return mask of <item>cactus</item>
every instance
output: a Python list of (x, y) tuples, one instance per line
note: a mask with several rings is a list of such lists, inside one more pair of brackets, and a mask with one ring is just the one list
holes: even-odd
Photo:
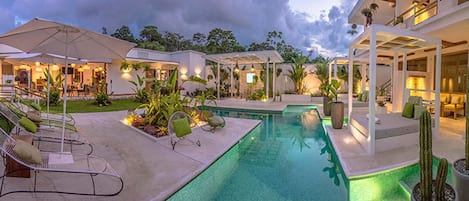
[(442, 158), (439, 160), (439, 164), (437, 172), (436, 181), (435, 193), (436, 195), (436, 200), (443, 200), (445, 195), (444, 190), (446, 182), (447, 173), (448, 169), (448, 162), (446, 158)]
[(429, 112), (425, 110), (420, 118), (420, 136), (419, 140), (420, 150), (420, 162), (419, 160), (420, 168), (420, 180), (421, 200), (431, 200), (432, 196), (432, 135), (431, 120), (431, 116)]

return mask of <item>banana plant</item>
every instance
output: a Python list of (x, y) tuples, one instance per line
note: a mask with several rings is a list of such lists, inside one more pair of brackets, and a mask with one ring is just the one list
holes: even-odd
[(146, 79), (137, 75), (137, 82), (132, 80), (128, 82), (135, 86), (135, 87), (136, 88), (132, 89), (135, 93), (136, 102), (139, 102), (144, 103), (148, 101), (148, 94), (144, 86)]

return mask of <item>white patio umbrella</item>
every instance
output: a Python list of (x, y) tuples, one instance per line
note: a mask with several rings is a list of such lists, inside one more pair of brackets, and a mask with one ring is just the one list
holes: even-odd
[[(41, 19), (35, 18), (30, 21), (4, 34), (0, 35), (0, 43), (8, 45), (21, 50), (27, 53), (37, 52), (42, 53), (48, 53), (65, 56), (65, 72), (68, 72), (68, 58), (73, 57), (82, 60), (117, 59), (124, 59), (130, 50), (135, 44), (108, 36), (76, 27), (60, 23)], [(63, 152), (63, 145), (65, 130), (65, 124), (66, 106), (67, 98), (66, 94), (67, 84), (67, 76), (65, 76), (64, 83), (64, 97), (63, 117), (61, 148), (61, 152)]]

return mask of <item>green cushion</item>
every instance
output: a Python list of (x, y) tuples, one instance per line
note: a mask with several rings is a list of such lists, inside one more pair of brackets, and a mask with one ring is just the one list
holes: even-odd
[(414, 113), (413, 117), (414, 116), (413, 118), (415, 119), (419, 119), (422, 113), (423, 112), (427, 110), (426, 107), (418, 105), (414, 105)]
[(23, 127), (28, 131), (34, 133), (38, 132), (37, 131), (37, 127), (35, 123), (29, 119), (25, 117), (23, 117), (19, 120), (19, 124)]
[(40, 152), (37, 148), (26, 142), (21, 140), (17, 140), (13, 150), (17, 155), (19, 158), (25, 162), (35, 164), (42, 165), (42, 159), (40, 153)]
[(404, 107), (403, 111), (402, 112), (402, 116), (408, 118), (413, 118), (414, 108), (414, 104), (407, 102)]
[(41, 118), (40, 114), (36, 113), (38, 112), (32, 111), (28, 111), (27, 114), (27, 118), (34, 122), (42, 122), (42, 118)]
[(181, 118), (179, 119), (173, 120), (172, 123), (173, 129), (177, 137), (182, 137), (191, 133), (192, 132), (190, 126), (189, 122), (187, 118)]
[(215, 115), (215, 116), (210, 117), (208, 121), (208, 124), (213, 127), (223, 127), (225, 122), (223, 118), (219, 116)]
[(41, 111), (41, 109), (42, 109), (40, 105), (33, 102), (30, 102), (29, 105), (37, 111)]
[(408, 102), (413, 104), (416, 105), (421, 105), (422, 103), (422, 97), (418, 96), (411, 96), (408, 98)]

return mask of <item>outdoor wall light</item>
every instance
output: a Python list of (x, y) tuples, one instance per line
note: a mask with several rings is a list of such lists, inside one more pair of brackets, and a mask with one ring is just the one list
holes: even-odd
[(90, 68), (86, 63), (83, 67), (84, 70), (89, 70)]
[(35, 64), (36, 67), (39, 67), (40, 66), (40, 62), (36, 61)]
[(58, 71), (59, 69), (58, 65), (54, 64), (52, 67), (52, 71)]
[(251, 72), (254, 72), (255, 70), (253, 63), (251, 67)]
[(73, 68), (77, 65), (74, 63), (70, 64), (71, 67)]

